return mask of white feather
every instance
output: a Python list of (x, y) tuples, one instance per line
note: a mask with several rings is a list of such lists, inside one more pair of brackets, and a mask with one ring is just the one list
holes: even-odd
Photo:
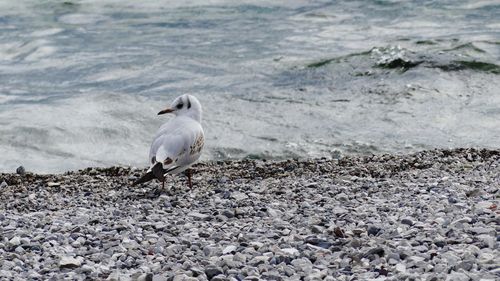
[[(151, 146), (149, 157), (151, 168), (158, 162), (163, 163), (163, 168), (167, 170), (178, 167), (168, 172), (172, 174), (184, 171), (197, 161), (201, 155), (201, 148), (203, 147), (204, 133), (200, 123), (201, 119), (201, 106), (195, 97), (187, 95), (183, 95), (175, 100), (172, 108), (175, 108), (176, 103), (182, 102), (187, 103), (187, 97), (193, 106), (184, 110), (179, 110), (175, 112), (176, 116), (172, 119), (161, 126), (156, 135)], [(166, 159), (171, 159), (171, 162)]]

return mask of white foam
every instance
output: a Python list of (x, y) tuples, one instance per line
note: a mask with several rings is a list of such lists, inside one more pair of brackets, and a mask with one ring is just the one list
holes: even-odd
[(31, 36), (36, 37), (44, 37), (54, 35), (62, 32), (65, 29), (59, 28), (48, 28), (50, 29), (45, 29), (37, 30), (31, 33)]
[(83, 14), (76, 13), (72, 14), (67, 14), (60, 17), (59, 17), (58, 21), (63, 23), (75, 25), (81, 25), (94, 24), (98, 22), (104, 21), (109, 19), (109, 17), (103, 15), (95, 14)]

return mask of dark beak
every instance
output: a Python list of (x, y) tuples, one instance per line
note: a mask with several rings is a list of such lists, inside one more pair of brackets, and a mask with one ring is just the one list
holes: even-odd
[(159, 112), (158, 115), (160, 115), (173, 112), (174, 110), (170, 108), (166, 108), (168, 109), (165, 109)]

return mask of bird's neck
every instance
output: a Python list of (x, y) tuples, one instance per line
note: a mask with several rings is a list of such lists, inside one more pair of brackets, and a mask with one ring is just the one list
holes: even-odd
[(189, 111), (191, 112), (187, 112), (184, 116), (188, 117), (192, 119), (193, 119), (199, 123), (201, 123), (201, 112)]

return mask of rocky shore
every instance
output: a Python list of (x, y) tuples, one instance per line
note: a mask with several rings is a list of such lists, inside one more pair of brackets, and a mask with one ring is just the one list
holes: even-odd
[(157, 181), (133, 188), (129, 184), (145, 170), (125, 167), (94, 168), (58, 175), (39, 175), (27, 173), (0, 174), (0, 280), (9, 280), (257, 280), (500, 280), (500, 207), (500, 150), (455, 149), (426, 151), (408, 155), (382, 155), (336, 159), (292, 160), (277, 162), (250, 160), (204, 163), (196, 165), (191, 191), (182, 175), (168, 178), (165, 191)]

